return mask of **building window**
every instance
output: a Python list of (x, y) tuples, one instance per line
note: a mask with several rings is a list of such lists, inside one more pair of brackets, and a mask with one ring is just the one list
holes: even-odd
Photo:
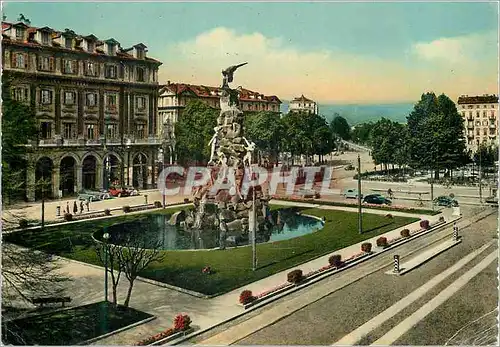
[(42, 44), (47, 45), (49, 44), (49, 33), (47, 32), (42, 32), (41, 34)]
[(138, 67), (137, 68), (137, 81), (142, 82), (146, 81), (145, 80), (145, 73), (144, 68)]
[(63, 123), (63, 134), (64, 138), (69, 139), (71, 139), (76, 138), (75, 129), (75, 124), (73, 123)]
[(16, 28), (16, 39), (20, 40), (24, 39), (24, 28)]
[(65, 38), (65, 48), (68, 49), (72, 49), (72, 45), (73, 41), (71, 38)]
[(116, 79), (117, 77), (117, 66), (115, 65), (106, 65), (105, 68), (105, 77), (107, 78)]
[(65, 92), (64, 93), (64, 104), (67, 105), (75, 105), (76, 93), (71, 91), (67, 91)]
[(108, 94), (106, 97), (106, 104), (107, 108), (112, 109), (116, 109), (117, 101), (117, 96), (114, 94)]
[(135, 107), (139, 110), (144, 110), (146, 107), (146, 98), (144, 97), (137, 97), (136, 99), (136, 103), (137, 107)]
[(137, 59), (143, 59), (144, 57), (144, 50), (142, 49), (137, 49)]
[(12, 90), (12, 98), (17, 101), (24, 102), (29, 100), (29, 89), (25, 87), (14, 87)]
[(97, 93), (86, 93), (86, 106), (91, 107), (93, 107), (97, 106)]
[(98, 137), (96, 133), (97, 129), (96, 125), (94, 124), (86, 124), (86, 138), (90, 140), (92, 140)]
[(488, 134), (488, 130), (489, 129), (485, 128), (483, 130), (483, 135), (487, 136), (486, 135)]
[(480, 134), (480, 130), (478, 127), (476, 130), (476, 135), (479, 136)]
[(40, 138), (43, 139), (50, 139), (51, 137), (51, 123), (49, 122), (41, 122), (40, 125)]
[(63, 73), (68, 74), (76, 74), (77, 68), (77, 61), (73, 60), (71, 60), (63, 59), (62, 69)]
[(14, 68), (24, 69), (27, 68), (27, 55), (24, 53), (15, 53), (13, 56), (12, 64)]
[(90, 53), (94, 52), (94, 42), (87, 42), (87, 43), (88, 52), (92, 52)]
[(117, 124), (107, 124), (106, 127), (106, 135), (108, 139), (113, 139), (117, 137), (118, 131), (117, 132), (118, 127)]
[(469, 111), (469, 117), (473, 117), (473, 115), (472, 111)]
[(493, 111), (491, 111), (491, 117), (495, 117), (495, 112)]
[(40, 93), (40, 103), (44, 105), (51, 104), (52, 104), (52, 93), (54, 93), (50, 90), (44, 89), (42, 89)]
[(85, 66), (84, 73), (87, 76), (91, 76), (95, 77), (98, 76), (98, 67), (96, 63), (87, 61), (84, 65)]
[(480, 113), (478, 110), (476, 113), (476, 117), (480, 117)]
[(54, 69), (54, 59), (53, 57), (43, 56), (39, 56), (38, 59), (38, 70), (43, 71), (53, 71)]
[(145, 126), (142, 124), (140, 124), (136, 126), (136, 134), (137, 138), (141, 139), (145, 137)]

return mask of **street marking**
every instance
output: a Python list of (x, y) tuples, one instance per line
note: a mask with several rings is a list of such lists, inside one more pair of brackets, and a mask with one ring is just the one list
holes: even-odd
[(463, 267), (488, 248), (488, 247), (496, 241), (493, 240), (478, 249), (470, 253), (452, 266), (439, 274), (420, 287), (381, 313), (333, 344), (334, 345), (354, 345), (365, 336), (380, 326), (385, 322), (423, 296), (430, 290), (454, 273)]
[(485, 269), (498, 258), (498, 250), (496, 250), (491, 253), (477, 265), (463, 275), (432, 299), (414, 313), (404, 320), (398, 325), (372, 344), (373, 345), (390, 345), (412, 328), (414, 326), (447, 300), (468, 283), (473, 278)]

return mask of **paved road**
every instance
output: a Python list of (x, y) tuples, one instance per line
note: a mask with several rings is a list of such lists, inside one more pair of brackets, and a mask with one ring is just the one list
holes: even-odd
[[(395, 252), (329, 278), (305, 290), (289, 296), (249, 315), (233, 324), (236, 337), (240, 331), (256, 326), (257, 320), (264, 320), (273, 311), (279, 311), (281, 305), (293, 305), (310, 300), (315, 301), (314, 297), (321, 289), (347, 286), (302, 308), (288, 316), (264, 328), (246, 337), (242, 336), (231, 343), (245, 345), (280, 345), (284, 344), (317, 345), (330, 345), (394, 304), (450, 267), (466, 255), (492, 240), (497, 227), (497, 213), (461, 231), (464, 237), (462, 243), (431, 260), (420, 267), (400, 277), (384, 274), (390, 267), (392, 256)], [(496, 280), (495, 263), (475, 277), (450, 299), (430, 314), (406, 334), (403, 334), (396, 344), (405, 344), (408, 340), (413, 344), (444, 344), (460, 327), (492, 310), (497, 304), (496, 286), (490, 284)], [(380, 327), (372, 331), (360, 343), (365, 344), (373, 343), (401, 321), (428, 302), (494, 250), (496, 241), (489, 248), (450, 276), (446, 278), (401, 312), (388, 320)], [(426, 245), (441, 237), (436, 234), (400, 247), (397, 252), (402, 254)], [(191, 343), (202, 343), (212, 335), (232, 330), (228, 326), (224, 326), (208, 334), (192, 340)], [(480, 303), (476, 300), (478, 287), (491, 285), (480, 291), (483, 298)], [(439, 331), (433, 328), (439, 323)], [(451, 317), (458, 317), (453, 323)], [(459, 300), (459, 304), (454, 304), (454, 300)]]

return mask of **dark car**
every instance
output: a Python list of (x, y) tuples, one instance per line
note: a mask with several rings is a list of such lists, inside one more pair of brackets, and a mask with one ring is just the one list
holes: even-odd
[(363, 201), (364, 203), (373, 204), (383, 205), (384, 204), (389, 205), (392, 203), (390, 199), (388, 199), (383, 196), (379, 194), (372, 194), (364, 197)]
[(434, 199), (434, 204), (438, 206), (449, 207), (457, 207), (459, 206), (458, 201), (448, 196), (440, 196)]
[(490, 196), (485, 199), (485, 203), (492, 205), (497, 205), (498, 207), (498, 197), (494, 196)]

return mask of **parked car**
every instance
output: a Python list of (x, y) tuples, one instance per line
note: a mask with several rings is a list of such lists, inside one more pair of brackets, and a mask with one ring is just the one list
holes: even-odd
[(486, 203), (492, 205), (497, 205), (498, 207), (498, 197), (494, 196), (489, 196), (491, 197), (487, 197), (485, 200)]
[(125, 197), (130, 196), (130, 192), (123, 188), (111, 187), (109, 190), (109, 194), (114, 197)]
[[(345, 189), (341, 195), (342, 195), (347, 199), (358, 199), (358, 190), (354, 188), (355, 189)], [(363, 198), (363, 196), (361, 193), (361, 198)]]
[(86, 200), (90, 202), (103, 200), (102, 199), (102, 193), (97, 191), (83, 190), (85, 191), (80, 192), (78, 196), (78, 200)]
[(434, 204), (438, 206), (451, 207), (457, 207), (459, 206), (458, 201), (448, 196), (440, 196), (436, 198), (435, 198), (433, 202)]
[(364, 203), (375, 204), (384, 205), (382, 204), (389, 205), (392, 203), (390, 199), (388, 199), (383, 196), (379, 194), (372, 194), (364, 197), (363, 201)]
[(127, 191), (128, 191), (130, 196), (138, 196), (139, 194), (138, 190), (136, 189), (132, 186), (127, 186), (123, 188)]
[(344, 168), (346, 171), (351, 171), (355, 169), (355, 167), (351, 164), (346, 165)]

